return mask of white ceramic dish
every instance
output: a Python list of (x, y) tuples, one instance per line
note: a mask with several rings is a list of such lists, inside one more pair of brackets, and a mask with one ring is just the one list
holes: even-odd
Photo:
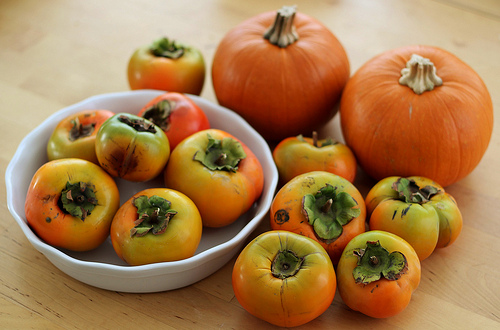
[[(98, 248), (89, 252), (73, 252), (53, 247), (43, 242), (31, 229), (27, 224), (24, 209), (25, 198), (32, 176), (41, 165), (47, 161), (46, 144), (56, 124), (70, 114), (86, 109), (108, 109), (115, 112), (126, 112), (137, 113), (142, 106), (163, 92), (148, 90), (97, 95), (54, 113), (22, 140), (6, 171), (7, 203), (10, 211), (32, 245), (43, 254), (59, 269), (73, 278), (93, 286), (114, 291), (129, 292), (156, 292), (170, 290), (190, 285), (208, 276), (226, 264), (242, 247), (249, 235), (267, 214), (277, 185), (278, 175), (270, 150), (264, 139), (245, 121), (236, 113), (196, 96), (190, 96), (205, 112), (210, 121), (212, 127), (225, 130), (239, 138), (252, 149), (262, 164), (265, 177), (264, 192), (253, 208), (228, 227), (214, 229), (204, 229), (198, 250), (193, 257), (180, 261), (159, 263), (140, 266), (129, 266), (119, 259), (113, 249), (109, 238)], [(135, 193), (145, 188), (162, 186), (162, 182), (133, 183), (117, 179), (122, 204)]]

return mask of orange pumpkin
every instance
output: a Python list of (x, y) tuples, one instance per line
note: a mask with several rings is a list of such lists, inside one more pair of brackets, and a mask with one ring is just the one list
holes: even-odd
[(491, 97), (483, 81), (474, 70), (451, 53), (435, 47), (415, 45), (403, 47), (386, 52), (370, 60), (357, 71), (346, 85), (341, 101), (340, 108), (341, 125), (346, 143), (354, 152), (360, 165), (369, 175), (378, 180), (391, 176), (422, 176), (430, 178), (443, 186), (447, 186), (465, 177), (478, 165), (488, 146), (493, 129), (493, 109)]
[(295, 7), (283, 7), (281, 10), (263, 13), (247, 20), (236, 26), (222, 39), (214, 56), (212, 70), (213, 88), (219, 103), (243, 116), (265, 139), (276, 141), (300, 134), (311, 135), (313, 130), (323, 125), (337, 112), (336, 106), (350, 74), (350, 66), (345, 50), (332, 32), (317, 20), (304, 14), (296, 13)]

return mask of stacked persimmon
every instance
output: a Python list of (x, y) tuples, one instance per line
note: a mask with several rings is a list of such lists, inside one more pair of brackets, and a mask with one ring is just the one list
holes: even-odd
[[(69, 116), (58, 124), (49, 140), (47, 147), (48, 161), (35, 173), (28, 191), (25, 206), (27, 222), (40, 237), (51, 245), (75, 251), (86, 251), (96, 248), (109, 237), (118, 256), (131, 265), (178, 260), (193, 256), (200, 242), (203, 227), (222, 227), (234, 222), (253, 205), (263, 190), (263, 169), (258, 159), (242, 141), (225, 131), (212, 128), (205, 113), (185, 93), (167, 92), (153, 99), (135, 113), (114, 113), (108, 110), (85, 110)], [(115, 178), (132, 182), (143, 182), (152, 180), (163, 175), (164, 186), (142, 190), (120, 206), (120, 195)], [(229, 201), (221, 207), (220, 201)]]

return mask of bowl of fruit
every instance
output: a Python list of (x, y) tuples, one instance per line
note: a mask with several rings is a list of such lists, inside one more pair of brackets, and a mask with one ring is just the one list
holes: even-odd
[[(168, 129), (155, 122), (151, 111), (167, 93), (155, 90), (137, 90), (124, 92), (96, 95), (60, 110), (51, 115), (22, 140), (6, 170), (7, 203), (9, 210), (32, 246), (63, 272), (77, 280), (96, 287), (120, 292), (160, 292), (190, 285), (214, 273), (229, 261), (243, 246), (250, 235), (267, 215), (278, 183), (278, 173), (268, 144), (245, 120), (236, 113), (198, 96), (182, 94), (200, 109), (208, 121), (210, 127), (200, 126), (185, 137), (175, 137), (167, 132), (176, 125), (173, 117)], [(76, 217), (65, 206), (68, 200), (77, 200), (78, 189), (68, 192), (42, 196), (33, 192), (52, 180), (45, 177), (35, 179), (44, 166), (76, 160), (104, 175), (107, 179), (96, 176), (80, 180), (95, 181), (96, 185), (108, 184), (116, 188), (118, 194), (114, 197), (114, 207), (108, 208), (109, 228), (102, 241), (87, 249), (62, 244), (44, 235), (56, 222), (59, 213), (70, 219)], [(178, 258), (154, 259), (128, 257), (126, 250), (131, 250), (132, 254), (146, 253), (137, 246), (128, 247), (118, 238), (125, 236), (147, 237), (151, 233), (173, 230), (184, 214), (181, 208), (167, 217), (149, 214), (149, 219), (163, 219), (161, 223), (169, 222), (168, 227), (158, 230), (156, 225), (151, 225), (151, 230), (143, 228), (147, 221), (132, 219), (133, 229), (126, 227), (127, 236), (111, 229), (118, 218), (124, 218), (121, 208), (136, 201), (141, 192), (155, 189), (174, 191), (196, 206), (197, 216), (183, 216), (190, 219), (200, 217), (196, 225), (190, 224), (189, 228), (198, 227), (197, 238), (183, 238), (195, 240), (193, 251)], [(259, 176), (254, 173), (248, 177), (261, 176), (261, 182), (246, 182), (236, 196), (247, 195), (247, 205), (237, 213), (231, 213), (239, 199), (217, 193), (219, 188), (205, 185), (201, 188), (190, 189), (205, 179), (195, 173), (217, 171), (204, 168), (213, 156), (202, 154), (183, 161), (178, 154), (188, 149), (188, 143), (206, 143), (212, 148), (225, 144), (243, 154), (239, 163), (229, 169), (226, 164), (220, 173), (227, 177), (250, 168), (251, 158), (259, 169)], [(166, 152), (164, 144), (157, 155), (145, 156), (143, 152), (138, 159), (147, 166), (160, 161), (159, 168), (144, 178), (143, 170), (139, 176), (127, 176), (133, 162), (131, 157), (118, 158), (115, 150), (121, 138), (114, 136), (116, 129), (112, 125), (134, 122), (138, 117), (142, 118), (171, 141)], [(69, 147), (53, 136), (62, 122), (81, 112), (96, 109), (109, 111), (109, 117), (99, 127), (91, 153), (96, 152), (89, 161), (78, 159), (78, 155), (84, 154), (84, 146), (75, 147), (77, 155), (66, 153)], [(96, 203), (95, 209), (85, 210), (79, 206), (80, 223), (90, 223), (101, 205)], [(67, 130), (73, 134), (85, 134), (87, 128), (71, 120)], [(185, 102), (175, 98), (167, 112), (175, 113), (175, 107)], [(74, 170), (76, 174), (67, 177), (80, 176), (86, 170)], [(216, 177), (222, 175), (212, 173), (211, 179), (215, 185)], [(52, 198), (57, 199), (50, 208), (46, 206)], [(144, 144), (151, 150), (153, 143), (149, 141)], [(177, 240), (177, 247), (186, 244), (181, 240)], [(112, 162), (121, 159), (120, 166)], [(93, 201), (98, 192), (88, 199)], [(65, 239), (74, 243), (76, 238)], [(59, 211), (52, 216), (53, 208)], [(235, 156), (229, 155), (228, 159), (234, 160)], [(221, 159), (212, 159), (216, 164)], [(58, 178), (53, 172), (54, 181)], [(161, 102), (162, 112), (165, 105)], [(136, 224), (142, 221), (142, 227)]]

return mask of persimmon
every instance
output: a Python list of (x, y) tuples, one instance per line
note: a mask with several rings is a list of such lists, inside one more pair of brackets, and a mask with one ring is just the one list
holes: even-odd
[(159, 262), (174, 261), (188, 258), (194, 255), (201, 239), (202, 231), (201, 217), (195, 203), (185, 195), (175, 190), (163, 188), (150, 188), (138, 192), (120, 207), (114, 216), (110, 231), (111, 242), (115, 251), (119, 257), (131, 265), (141, 265)]
[(436, 248), (443, 248), (454, 243), (462, 230), (463, 222), (460, 210), (455, 199), (436, 182), (424, 177), (401, 177), (393, 176), (381, 180), (372, 187), (365, 198), (370, 229), (388, 231), (401, 237), (411, 244), (421, 260), (428, 258)]
[(412, 295), (419, 285), (421, 276), (421, 266), (419, 258), (410, 244), (400, 237), (391, 233), (383, 231), (368, 231), (353, 238), (345, 248), (336, 269), (338, 290), (344, 303), (352, 309), (375, 318), (387, 318), (402, 312), (408, 306)]
[(222, 227), (231, 224), (247, 211), (262, 194), (264, 181), (264, 172), (259, 160), (248, 146), (236, 137), (221, 129), (208, 129), (193, 134), (179, 143), (172, 153), (164, 172), (164, 179), (166, 187), (179, 191), (185, 194), (195, 202), (201, 214), (204, 227)]
[(306, 236), (317, 241), (329, 254), (333, 263), (337, 263), (345, 246), (352, 238), (365, 231), (365, 225), (366, 209), (364, 199), (355, 186), (345, 179), (335, 174), (323, 171), (313, 171), (294, 177), (279, 190), (272, 201), (270, 212), (270, 220), (271, 228), (275, 230), (286, 230)]
[(47, 146), (47, 151), (48, 161), (63, 158), (79, 158), (87, 160), (99, 165), (95, 150), (95, 142), (97, 133), (99, 129), (104, 122), (116, 113), (103, 109), (95, 110), (84, 110), (68, 116), (58, 123), (49, 139)]
[(29, 225), (37, 235), (48, 244), (74, 251), (87, 251), (95, 248), (104, 242), (109, 235), (112, 219), (119, 207), (120, 203), (119, 191), (115, 182), (110, 175), (97, 165), (87, 160), (72, 158), (65, 158), (47, 162), (40, 167), (33, 176), (26, 196), (25, 207), (26, 218)]
[(331, 261), (327, 253), (316, 241), (304, 236), (286, 231), (269, 231), (263, 233), (251, 241), (240, 253), (234, 265), (232, 275), (232, 283), (235, 295), (239, 303), (251, 314), (272, 324), (284, 327), (292, 327), (304, 324), (316, 318), (328, 309), (334, 298), (336, 290), (336, 275)]

